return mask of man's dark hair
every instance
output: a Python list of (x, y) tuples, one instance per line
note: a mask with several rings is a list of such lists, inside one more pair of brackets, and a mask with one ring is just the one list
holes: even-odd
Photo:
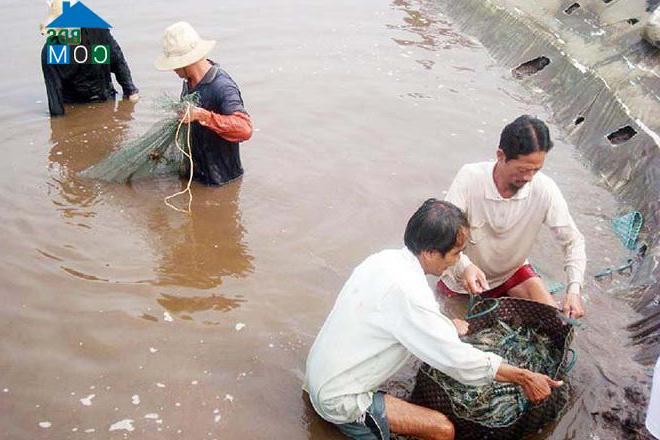
[(458, 241), (467, 239), (469, 224), (466, 215), (457, 207), (450, 202), (440, 201), (432, 198), (425, 201), (412, 216), (408, 222), (404, 236), (404, 242), (406, 246), (413, 254), (418, 255), (423, 251), (439, 251), (443, 256), (457, 245)]
[(501, 134), (499, 148), (503, 150), (507, 161), (515, 159), (522, 155), (524, 156), (539, 151), (549, 152), (553, 146), (548, 128), (544, 122), (527, 114), (519, 117), (505, 127)]

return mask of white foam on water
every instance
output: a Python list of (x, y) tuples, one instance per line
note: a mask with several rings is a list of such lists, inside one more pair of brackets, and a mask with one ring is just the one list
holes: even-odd
[(163, 313), (164, 317), (164, 320), (168, 322), (172, 322), (173, 320), (172, 316), (167, 312), (165, 312)]
[(92, 400), (95, 396), (95, 394), (91, 394), (84, 398), (81, 398), (80, 400), (81, 404), (85, 406), (91, 406), (92, 404)]
[(246, 325), (246, 324), (240, 322), (235, 325), (235, 330), (238, 331), (242, 330)]
[(234, 397), (230, 394), (226, 394), (224, 400), (227, 400), (233, 403), (234, 399)]
[(159, 418), (159, 415), (156, 413), (149, 413), (144, 416), (145, 419), (152, 419), (154, 420)]
[(47, 429), (51, 427), (52, 425), (52, 423), (48, 421), (42, 421), (41, 423), (40, 421), (38, 425), (42, 428)]
[(91, 428), (84, 431), (86, 433), (94, 433), (96, 430), (93, 428)]
[(158, 349), (154, 348), (155, 347), (150, 347), (149, 350), (151, 353), (155, 353), (158, 352)]
[(133, 424), (134, 420), (130, 419), (124, 419), (115, 423), (110, 426), (109, 431), (124, 430), (131, 432), (135, 429), (132, 424)]
[(165, 388), (165, 384), (161, 383), (156, 383), (156, 386), (160, 388)]
[(133, 395), (131, 399), (132, 403), (132, 404), (137, 405), (141, 404), (140, 403), (140, 399), (139, 395), (135, 394), (137, 395)]

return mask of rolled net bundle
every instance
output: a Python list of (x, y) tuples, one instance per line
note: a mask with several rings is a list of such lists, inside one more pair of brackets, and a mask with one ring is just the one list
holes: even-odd
[(175, 136), (179, 136), (178, 143), (185, 146), (185, 150), (189, 151), (191, 146), (187, 142), (185, 130), (179, 130), (181, 125), (178, 114), (198, 105), (199, 99), (199, 94), (189, 94), (180, 99), (165, 96), (161, 97), (158, 103), (160, 108), (167, 113), (166, 117), (157, 122), (146, 132), (137, 138), (126, 141), (115, 151), (102, 161), (88, 168), (80, 173), (82, 177), (97, 179), (109, 182), (124, 183), (137, 178), (162, 174), (181, 173), (185, 168), (183, 151), (175, 145)]

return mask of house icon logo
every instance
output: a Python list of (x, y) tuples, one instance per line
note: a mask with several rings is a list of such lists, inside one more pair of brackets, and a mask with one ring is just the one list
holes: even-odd
[(86, 6), (82, 1), (79, 1), (72, 6), (70, 1), (62, 1), (62, 14), (56, 18), (45, 27), (50, 28), (87, 28), (108, 29), (112, 28), (112, 26)]
[(46, 25), (47, 43), (47, 64), (110, 64), (110, 45), (99, 45), (85, 46), (82, 37), (85, 33), (80, 29), (94, 29), (109, 30), (112, 26), (86, 6), (82, 1), (78, 1), (73, 6), (69, 0), (52, 0), (49, 4), (55, 18)]

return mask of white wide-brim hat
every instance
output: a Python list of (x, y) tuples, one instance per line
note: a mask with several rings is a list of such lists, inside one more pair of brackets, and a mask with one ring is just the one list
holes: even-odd
[(195, 63), (205, 58), (208, 53), (214, 48), (216, 41), (210, 40), (203, 40), (190, 24), (186, 22), (178, 22), (166, 28), (162, 39), (163, 47), (163, 54), (156, 60), (154, 64), (157, 69), (164, 71), (173, 70), (185, 67)]

